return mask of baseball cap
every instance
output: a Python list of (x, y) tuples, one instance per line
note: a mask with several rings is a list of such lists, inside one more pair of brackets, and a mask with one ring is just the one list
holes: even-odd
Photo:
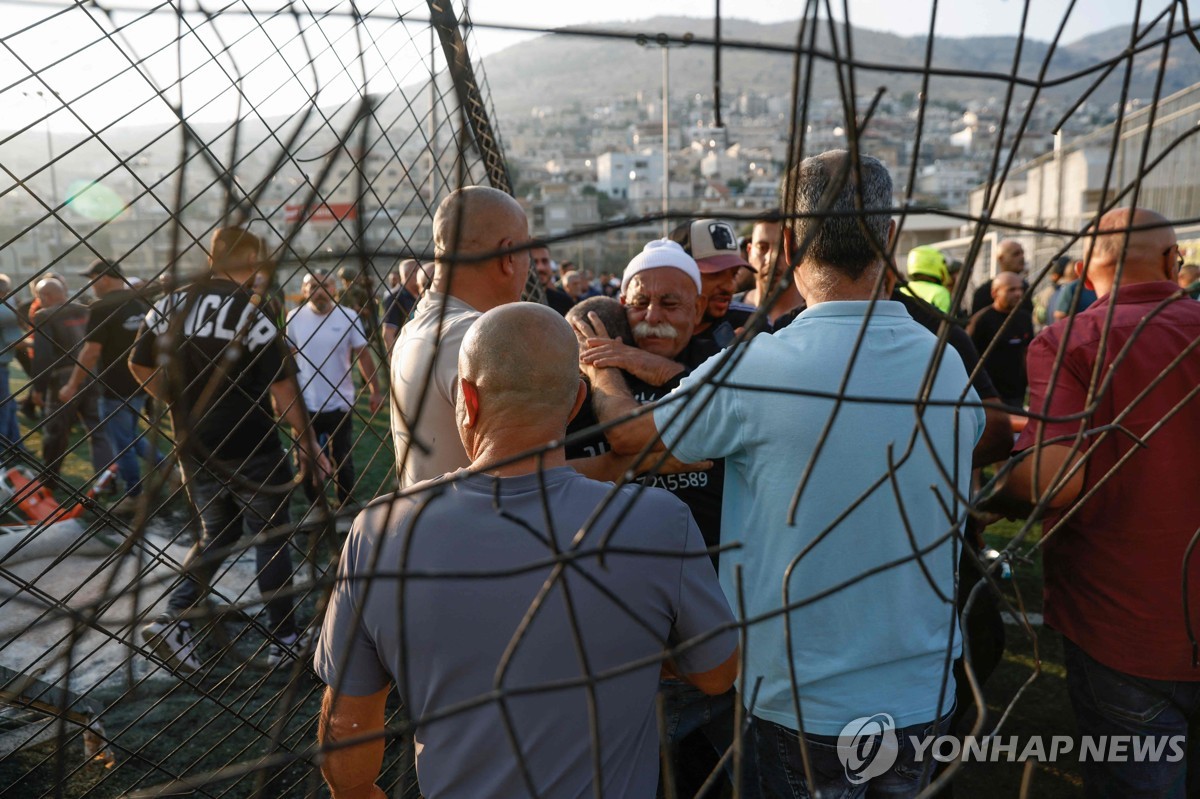
[(88, 269), (80, 273), (83, 276), (94, 278), (106, 275), (120, 278), (124, 277), (123, 273), (118, 264), (109, 261), (103, 258), (96, 258), (90, 265)]
[(694, 283), (699, 294), (701, 289), (700, 271), (695, 260), (676, 242), (669, 239), (659, 239), (647, 243), (643, 250), (632, 259), (624, 270), (621, 281), (621, 293), (624, 294), (631, 279), (640, 272), (652, 269), (666, 267), (676, 268), (688, 275)]
[(695, 259), (700, 272), (709, 274), (716, 273), (739, 267), (751, 268), (748, 262), (742, 257), (738, 244), (738, 238), (733, 228), (729, 223), (714, 219), (701, 219), (688, 222), (676, 227), (669, 238), (681, 245), (685, 252)]

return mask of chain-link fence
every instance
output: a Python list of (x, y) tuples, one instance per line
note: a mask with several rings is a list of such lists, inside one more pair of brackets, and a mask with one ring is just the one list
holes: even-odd
[[(826, 757), (852, 781), (868, 772), (886, 733), (873, 712), (897, 727), (955, 716), (944, 736), (1072, 735), (1062, 642), (1040, 623), (1041, 521), (1048, 497), (999, 526), (982, 505), (1006, 470), (970, 471), (1002, 460), (1023, 420), (1077, 423), (1055, 489), (1089, 468), (1100, 443), (1125, 434), (1149, 452), (1196, 417), (1195, 391), (1151, 418), (1093, 420), (1117, 380), (1096, 373), (1073, 413), (1022, 407), (980, 380), (1019, 322), (1012, 311), (975, 351), (955, 315), (917, 309), (932, 332), (882, 362), (870, 330), (895, 311), (868, 300), (847, 341), (823, 341), (808, 373), (765, 344), (790, 281), (760, 280), (757, 307), (711, 351), (661, 345), (667, 360), (699, 375), (648, 416), (621, 403), (663, 398), (682, 375), (606, 342), (629, 377), (611, 393), (599, 369), (565, 448), (579, 470), (612, 481), (570, 485), (558, 467), (564, 431), (532, 441), (519, 434), (558, 412), (542, 382), (560, 346), (547, 320), (529, 315), (524, 339), (489, 316), (499, 348), (465, 331), (488, 302), (478, 274), (536, 301), (559, 292), (526, 267), (526, 232), (499, 235), (516, 205), (438, 206), (465, 185), (516, 193), (470, 18), (446, 2), (410, 6), (4, 4), (11, 31), (0, 38), (9, 121), (0, 148), (5, 177), (0, 263), (10, 282), (0, 318), (10, 395), (3, 405), (0, 552), (0, 794), (16, 796), (321, 796), (343, 762), (394, 796), (418, 796), (417, 762), (427, 790), (480, 796), (518, 784), (531, 795), (558, 795), (577, 778), (595, 796), (645, 793), (661, 741), (661, 795), (756, 795), (755, 765), (772, 760), (767, 733), (796, 743), (794, 770), (812, 780), (819, 754), (797, 728), (828, 737)], [(935, 66), (932, 41), (917, 65), (876, 64), (822, 3), (809, 2), (788, 44), (722, 38), (719, 3), (713, 37), (618, 30), (546, 31), (559, 39), (703, 48), (721, 86), (722, 52), (791, 75), (781, 162), (782, 209), (725, 203), (719, 186), (671, 202), (665, 214), (606, 213), (558, 231), (538, 198), (519, 198), (553, 251), (634, 256), (663, 223), (716, 214), (739, 223), (784, 219), (782, 259), (824, 258), (822, 224), (868, 241), (872, 263), (890, 261), (887, 239), (869, 226), (884, 214), (938, 215), (915, 200), (932, 100), (957, 79), (995, 82), (1001, 123), (980, 188), (961, 217), (965, 235), (938, 245), (962, 264), (957, 299), (995, 273), (999, 240), (1016, 237), (1040, 260), (1052, 240), (1078, 249), (1083, 224), (1134, 201), (1188, 226), (1186, 179), (1164, 195), (1135, 130), (1151, 130), (1191, 164), (1194, 104), (1187, 93), (1127, 116), (1124, 88), (1114, 124), (1075, 145), (1101, 185), (1077, 214), (1022, 216), (1011, 208), (1022, 142), (1040, 92), (1067, 79), (1047, 73), (1057, 38), (1037, 73)], [(972, 763), (961, 751), (916, 764), (926, 796), (952, 785), (978, 795), (1077, 795), (1079, 761)], [(1134, 26), (1139, 59), (1166, 71), (1172, 50), (1198, 50), (1185, 3), (1173, 3), (1149, 26)], [(723, 697), (724, 741), (689, 734), (689, 715), (712, 710), (669, 673), (653, 699), (663, 660)], [(823, 712), (857, 690), (877, 699), (840, 762)], [(657, 330), (635, 327), (663, 298), (625, 296), (632, 342), (721, 329), (720, 314)], [(921, 85), (901, 145), (878, 138), (891, 79)], [(525, 369), (505, 390), (526, 404), (520, 425), (487, 423), (492, 370)], [(849, 151), (818, 196), (805, 197), (801, 161), (833, 144)], [(430, 487), (405, 466), (439, 464), (461, 442), (480, 468)], [(626, 435), (630, 417), (686, 428), (668, 435), (685, 465)], [(1087, 493), (1048, 526), (1055, 535), (1131, 458), (1125, 453), (1088, 473)], [(687, 548), (659, 528), (676, 506), (646, 487), (665, 488), (688, 504), (703, 529), (682, 528)], [(1071, 78), (1087, 84), (1134, 69), (1133, 52), (1106, 52)], [(872, 151), (887, 147), (896, 192), (867, 207)], [(361, 733), (337, 727), (368, 696), (382, 718)], [(797, 445), (765, 469), (747, 452), (775, 436)], [(1196, 367), (1191, 340), (1143, 393)], [(776, 418), (738, 416), (762, 395), (785, 399)], [(345, 758), (362, 743), (386, 742), (381, 764)], [(912, 686), (929, 688), (917, 718), (898, 712)], [(643, 593), (673, 579), (674, 596), (646, 611)], [(1134, 357), (1144, 324), (1122, 341), (1117, 364)], [(490, 435), (526, 443), (489, 460)], [(835, 99), (818, 103), (813, 85), (827, 77)], [(722, 594), (706, 556), (720, 556)], [(800, 340), (812, 314), (780, 340)]]

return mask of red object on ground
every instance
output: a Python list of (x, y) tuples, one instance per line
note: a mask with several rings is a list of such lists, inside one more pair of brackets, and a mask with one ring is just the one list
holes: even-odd
[(12, 467), (5, 470), (0, 480), (11, 492), (17, 510), (33, 523), (61, 519), (63, 511), (54, 498), (50, 489), (19, 467)]

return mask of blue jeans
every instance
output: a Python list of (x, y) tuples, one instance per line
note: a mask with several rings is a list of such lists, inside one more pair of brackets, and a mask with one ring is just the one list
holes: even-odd
[(18, 422), (16, 402), (11, 394), (9, 370), (7, 365), (2, 365), (0, 369), (0, 446), (11, 445), (23, 448)]
[(810, 786), (807, 781), (797, 732), (781, 725), (755, 717), (752, 721), (763, 797), (768, 799), (855, 799), (866, 797), (915, 797), (931, 780), (937, 764), (926, 749), (924, 762), (918, 762), (912, 739), (943, 735), (948, 730), (953, 711), (953, 707), (939, 720), (895, 729), (899, 749), (893, 766), (884, 773), (858, 784), (851, 784), (838, 752), (838, 736), (805, 734), (815, 786)]
[[(289, 550), (290, 534), (271, 534), (269, 529), (288, 525), (290, 492), (283, 490), (290, 485), (292, 474), (286, 455), (279, 451), (251, 456), (243, 462), (214, 460), (202, 465), (186, 459), (182, 464), (187, 494), (199, 517), (201, 529), (199, 539), (190, 550), (184, 565), (183, 580), (170, 596), (168, 607), (173, 616), (183, 616), (206, 595), (221, 565), (243, 536), (255, 537), (267, 530), (268, 537), (255, 543), (257, 584), (266, 606), (271, 628), (276, 636), (287, 637), (295, 633), (294, 602), (290, 592), (293, 574)], [(235, 474), (240, 480), (229, 479), (228, 474)]]
[[(720, 695), (709, 696), (691, 684), (676, 680), (663, 680), (659, 689), (664, 697), (665, 726), (671, 755), (669, 765), (680, 774), (693, 764), (682, 762), (676, 755), (675, 747), (696, 730), (701, 730), (718, 756), (723, 756), (733, 746), (735, 703), (740, 701), (738, 694), (732, 689)], [(741, 799), (756, 799), (759, 795), (753, 735), (747, 734), (743, 741), (742, 788), (736, 795)], [(725, 772), (731, 783), (735, 777), (732, 755), (725, 765)], [(695, 783), (702, 785), (708, 774), (689, 775)]]
[[(1094, 757), (1081, 762), (1087, 797), (1119, 797), (1129, 799), (1189, 796), (1189, 782), (1194, 789), (1200, 781), (1196, 736), (1188, 736), (1189, 723), (1200, 722), (1200, 681), (1164, 681), (1135, 677), (1101, 664), (1064, 636), (1063, 640), (1068, 690), (1081, 736), (1187, 737), (1186, 756), (1176, 762), (1168, 762), (1164, 756), (1157, 762), (1134, 762), (1132, 755), (1123, 762), (1097, 762)], [(1168, 744), (1164, 749), (1165, 756), (1173, 755)]]
[[(144, 434), (139, 431), (138, 420), (144, 411), (146, 399), (143, 395), (126, 400), (105, 396), (99, 398), (99, 409), (117, 463), (119, 474), (129, 496), (138, 496), (142, 491), (139, 461), (145, 461), (150, 448)], [(156, 451), (155, 462), (160, 463), (163, 459)]]

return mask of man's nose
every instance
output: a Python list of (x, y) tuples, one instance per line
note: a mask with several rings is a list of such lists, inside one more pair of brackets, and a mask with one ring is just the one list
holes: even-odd
[(665, 319), (663, 310), (660, 304), (656, 302), (651, 302), (647, 307), (645, 319), (648, 324), (654, 325), (659, 323)]

